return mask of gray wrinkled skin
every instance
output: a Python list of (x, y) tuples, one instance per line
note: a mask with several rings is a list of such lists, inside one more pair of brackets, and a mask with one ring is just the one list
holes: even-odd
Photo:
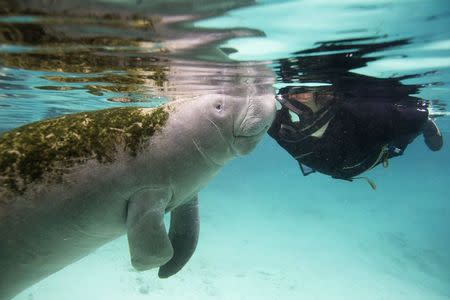
[[(55, 183), (50, 185), (38, 184), (29, 187), (26, 193), (0, 202), (0, 300), (9, 299), (31, 285), (87, 255), (99, 247), (127, 233), (130, 249), (131, 263), (138, 271), (160, 267), (159, 276), (163, 278), (171, 276), (180, 270), (194, 252), (197, 243), (199, 226), (197, 194), (228, 160), (250, 152), (262, 138), (274, 118), (275, 106), (272, 93), (262, 96), (242, 98), (219, 95), (202, 96), (194, 100), (170, 102), (169, 117), (164, 127), (150, 139), (135, 158), (119, 152), (113, 163), (103, 164), (93, 160), (75, 166), (65, 174), (63, 183)], [(163, 214), (173, 212), (169, 233), (164, 229)]]

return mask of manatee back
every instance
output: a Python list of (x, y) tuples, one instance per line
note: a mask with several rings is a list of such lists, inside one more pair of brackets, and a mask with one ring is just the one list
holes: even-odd
[(126, 107), (73, 114), (30, 124), (5, 133), (0, 136), (0, 196), (8, 194), (23, 194), (29, 186), (43, 181), (50, 182), (58, 182), (73, 166), (82, 164), (89, 160), (94, 159), (101, 163), (110, 163), (115, 161), (118, 152), (125, 152), (131, 156), (136, 156), (142, 144), (164, 125), (168, 118), (166, 107), (161, 107), (150, 110), (146, 109), (144, 114), (142, 108)]

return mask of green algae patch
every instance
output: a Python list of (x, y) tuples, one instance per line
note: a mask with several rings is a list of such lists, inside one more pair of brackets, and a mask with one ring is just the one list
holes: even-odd
[(94, 158), (101, 163), (110, 163), (114, 161), (119, 151), (127, 153), (132, 157), (136, 156), (145, 142), (166, 123), (169, 113), (165, 107), (156, 108), (147, 113), (140, 108), (134, 107), (125, 107), (80, 113), (34, 123), (15, 129), (0, 136), (0, 187), (15, 192), (23, 193), (29, 183), (38, 182), (44, 178), (51, 178), (51, 181), (59, 180), (72, 166)]

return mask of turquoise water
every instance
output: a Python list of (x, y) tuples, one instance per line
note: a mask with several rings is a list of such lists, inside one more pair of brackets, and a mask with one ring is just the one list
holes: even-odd
[(135, 272), (130, 263), (126, 238), (122, 237), (24, 291), (14, 299), (282, 299), (365, 299), (419, 300), (450, 299), (450, 205), (448, 194), (450, 179), (449, 121), (450, 81), (450, 6), (447, 0), (419, 1), (408, 0), (386, 1), (198, 1), (77, 1), (7, 1), (0, 20), (0, 131), (6, 131), (31, 122), (75, 112), (119, 106), (157, 106), (168, 101), (218, 93), (244, 97), (255, 90), (262, 93), (288, 86), (332, 86), (347, 94), (386, 99), (427, 100), (444, 138), (444, 148), (437, 152), (428, 151), (420, 135), (407, 149), (404, 155), (390, 160), (388, 169), (379, 166), (364, 174), (378, 185), (375, 191), (363, 180), (348, 182), (317, 173), (303, 177), (296, 161), (267, 135), (251, 154), (232, 160), (200, 193), (201, 234), (197, 251), (181, 272), (167, 280), (158, 279), (156, 271)]

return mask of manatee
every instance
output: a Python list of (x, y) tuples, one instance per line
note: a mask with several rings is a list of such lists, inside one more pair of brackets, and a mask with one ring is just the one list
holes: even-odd
[[(188, 261), (196, 248), (199, 232), (198, 193), (230, 159), (251, 152), (268, 129), (274, 117), (275, 105), (272, 95), (239, 97), (220, 95), (209, 95), (186, 101), (175, 101), (156, 108), (126, 107), (79, 113), (33, 123), (7, 132), (0, 136), (0, 300), (9, 299), (28, 287), (87, 255), (102, 245), (123, 235), (127, 235), (132, 266), (139, 271), (159, 268), (159, 277), (166, 278), (178, 272)], [(171, 212), (169, 232), (165, 227), (163, 216)]]

